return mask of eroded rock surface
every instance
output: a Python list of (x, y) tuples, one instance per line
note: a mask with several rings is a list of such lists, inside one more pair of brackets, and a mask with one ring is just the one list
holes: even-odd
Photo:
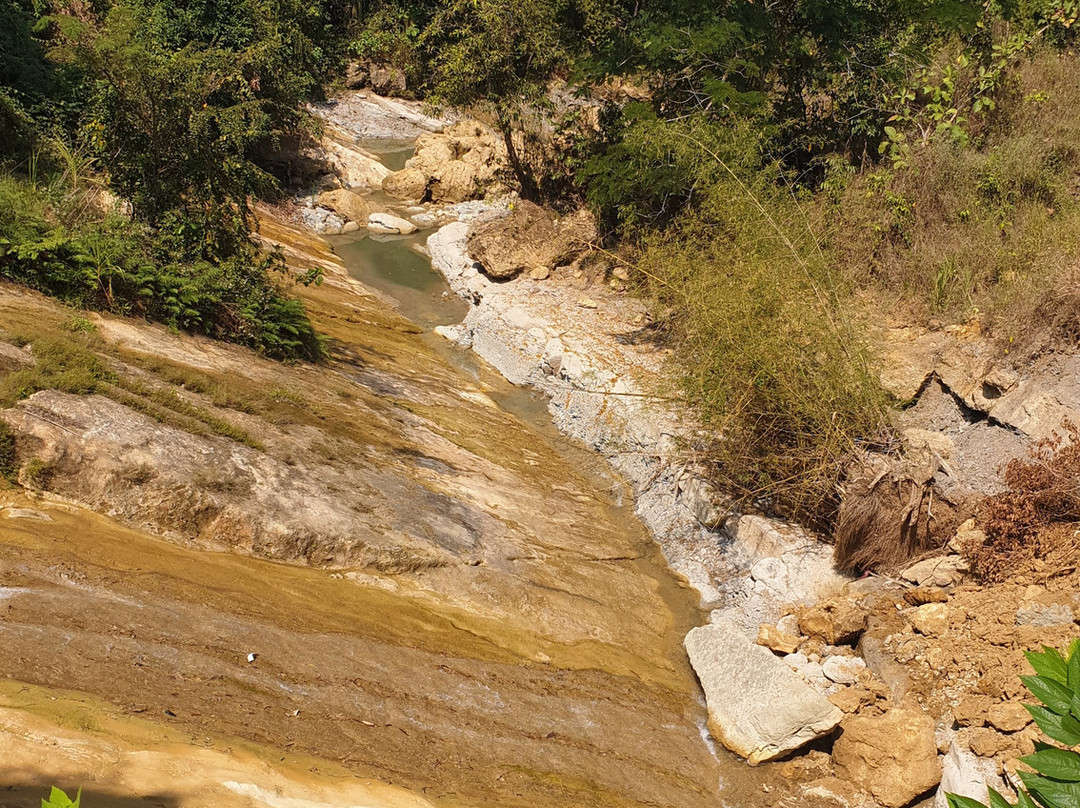
[(942, 774), (937, 751), (933, 720), (921, 711), (895, 707), (882, 716), (850, 716), (842, 723), (842, 733), (834, 746), (833, 761), (837, 774), (869, 792), (881, 804), (890, 808), (901, 808), (939, 783)]
[(596, 222), (586, 210), (559, 220), (549, 211), (527, 201), (519, 201), (505, 218), (493, 218), (475, 223), (468, 233), (467, 250), (491, 278), (506, 279), (534, 268), (552, 268), (569, 263), (597, 238)]

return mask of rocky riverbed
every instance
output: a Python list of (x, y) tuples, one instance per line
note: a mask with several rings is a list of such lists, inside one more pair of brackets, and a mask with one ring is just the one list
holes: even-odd
[[(694, 587), (711, 619), (687, 637), (686, 647), (708, 700), (712, 735), (753, 762), (780, 756), (820, 736), (832, 755), (813, 750), (782, 767), (807, 799), (842, 805), (903, 806), (922, 800), (942, 805), (944, 788), (984, 798), (987, 781), (1008, 788), (1017, 755), (1030, 750), (1033, 726), (1001, 717), (1015, 712), (1024, 649), (1037, 647), (1033, 636), (1021, 629), (1026, 609), (1054, 615), (1073, 608), (1057, 594), (1069, 585), (1024, 590), (1034, 605), (1010, 607), (1004, 617), (970, 611), (984, 589), (971, 583), (966, 560), (955, 552), (979, 540), (968, 516), (979, 497), (1001, 489), (1000, 469), (987, 470), (987, 463), (1017, 457), (1072, 416), (1066, 376), (1051, 370), (1070, 358), (1052, 356), (1024, 377), (996, 359), (971, 330), (915, 335), (898, 326), (882, 329), (883, 385), (914, 405), (898, 420), (911, 469), (893, 468), (891, 479), (925, 487), (916, 519), (934, 523), (933, 494), (939, 495), (935, 534), (957, 550), (898, 571), (897, 577), (854, 581), (833, 569), (831, 549), (799, 527), (733, 510), (697, 471), (693, 462), (696, 426), (673, 399), (665, 348), (651, 333), (648, 311), (626, 291), (627, 269), (591, 250), (596, 237), (586, 218), (557, 216), (499, 194), (497, 189), (461, 216), (435, 199), (411, 193), (411, 207), (398, 209), (420, 227), (443, 224), (426, 242), (432, 265), (470, 307), (461, 323), (435, 329), (445, 339), (484, 358), (511, 382), (544, 392), (558, 429), (598, 452), (631, 484), (637, 513), (656, 539), (669, 565)], [(998, 676), (1012, 685), (982, 696), (1000, 722), (973, 715), (972, 693), (992, 657)], [(431, 144), (458, 134), (424, 135), (425, 173), (436, 176)], [(1053, 624), (1064, 642), (1075, 629), (1071, 618)], [(400, 197), (396, 178), (383, 185)], [(891, 530), (885, 519), (868, 530)]]

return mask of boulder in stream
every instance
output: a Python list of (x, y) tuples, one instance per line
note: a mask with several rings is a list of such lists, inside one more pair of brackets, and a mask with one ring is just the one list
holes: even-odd
[(368, 216), (367, 225), (368, 230), (376, 234), (407, 235), (417, 231), (417, 226), (410, 221), (385, 213), (373, 213)]
[(335, 212), (348, 221), (354, 222), (358, 224), (366, 223), (371, 212), (370, 206), (364, 198), (346, 189), (337, 189), (324, 192), (318, 196), (318, 204)]
[(720, 622), (696, 628), (689, 632), (684, 641), (692, 665), (704, 689), (709, 716), (708, 726), (711, 732), (724, 746), (755, 764), (774, 759), (832, 731), (841, 721), (843, 713), (801, 679), (791, 668), (765, 648), (754, 643), (730, 623)]

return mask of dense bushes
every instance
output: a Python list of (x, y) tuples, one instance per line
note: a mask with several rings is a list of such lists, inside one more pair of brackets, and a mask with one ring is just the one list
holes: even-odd
[(283, 139), (303, 132), (302, 101), (319, 91), (321, 80), (343, 55), (343, 33), (353, 5), (332, 0), (303, 3), (296, 0), (233, 0), (229, 2), (126, 0), (74, 7), (17, 1), (0, 10), (0, 206), (0, 276), (32, 286), (76, 305), (147, 317), (176, 327), (238, 342), (280, 358), (319, 358), (324, 350), (300, 304), (283, 292), (284, 266), (279, 256), (260, 254), (251, 241), (250, 198), (274, 192), (276, 181), (260, 158)]
[[(760, 133), (747, 123), (719, 129), (693, 118), (676, 125), (640, 125), (624, 136), (620, 167), (594, 183), (641, 233), (638, 272), (676, 346), (684, 391), (713, 436), (708, 455), (718, 478), (739, 495), (826, 527), (839, 503), (836, 482), (857, 439), (875, 437), (883, 424), (886, 401), (873, 381), (863, 347), (839, 305), (843, 291), (802, 216), (803, 211), (783, 186), (783, 166), (761, 160)], [(651, 211), (657, 217), (684, 187), (693, 187), (694, 201), (662, 229), (642, 228), (637, 211)]]
[(49, 187), (40, 187), (9, 174), (0, 173), (0, 277), (28, 285), (77, 306), (145, 317), (184, 329), (247, 345), (274, 357), (318, 359), (324, 350), (299, 301), (286, 297), (279, 285), (286, 277), (281, 259), (276, 255), (260, 256), (252, 245), (240, 241), (230, 256), (221, 260), (179, 261), (168, 244), (150, 228), (118, 214), (98, 211), (99, 191), (92, 186), (79, 189), (59, 180)]
[[(745, 0), (594, 4), (575, 0), (387, 2), (370, 19), (393, 19), (392, 53), (405, 53), (419, 94), (487, 110), (520, 148), (536, 130), (555, 148), (534, 149), (551, 167), (511, 153), (523, 192), (558, 205), (557, 194), (589, 200), (622, 259), (636, 266), (639, 288), (657, 301), (661, 321), (676, 350), (684, 391), (716, 438), (708, 454), (721, 480), (738, 493), (822, 526), (834, 515), (844, 460), (852, 446), (896, 445), (883, 431), (888, 402), (873, 380), (866, 325), (880, 325), (882, 306), (909, 322), (939, 326), (961, 321), (991, 328), (1006, 341), (1041, 320), (1069, 337), (1080, 305), (1080, 213), (1076, 212), (1077, 138), (1076, 57), (1069, 53), (1080, 8), (1071, 0), (1009, 3), (943, 0), (809, 0), (770, 5)], [(561, 117), (564, 99), (551, 91), (551, 79), (580, 80), (596, 92), (590, 115)], [(543, 180), (573, 173), (575, 184)]]

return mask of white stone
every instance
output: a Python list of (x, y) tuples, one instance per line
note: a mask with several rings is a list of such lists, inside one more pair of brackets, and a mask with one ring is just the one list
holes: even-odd
[(729, 623), (722, 622), (695, 628), (685, 638), (684, 644), (704, 690), (709, 714), (709, 730), (724, 746), (755, 764), (776, 758), (830, 732), (842, 719), (843, 713), (807, 684), (781, 660), (764, 647), (757, 645)]
[(378, 234), (396, 234), (407, 235), (417, 232), (417, 226), (408, 220), (397, 217), (387, 213), (373, 213), (368, 216), (367, 229)]
[(988, 786), (1000, 790), (1004, 789), (1004, 783), (998, 775), (995, 762), (991, 760), (980, 758), (962, 747), (953, 739), (944, 758), (941, 782), (934, 799), (933, 808), (947, 808), (946, 794), (951, 793), (977, 800), (986, 805), (988, 799)]
[(859, 676), (866, 668), (865, 660), (857, 657), (832, 656), (825, 660), (822, 666), (822, 671), (825, 677), (831, 681), (840, 684), (853, 684), (858, 681)]

